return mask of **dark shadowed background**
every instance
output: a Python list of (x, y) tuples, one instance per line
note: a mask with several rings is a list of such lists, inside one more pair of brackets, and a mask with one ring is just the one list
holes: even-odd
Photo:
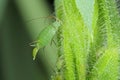
[(29, 44), (35, 40), (41, 30), (51, 23), (51, 19), (41, 18), (39, 17), (45, 17), (51, 15), (54, 11), (54, 9), (53, 0), (0, 0), (0, 80), (47, 80), (49, 79), (52, 72), (53, 72), (52, 68), (54, 67), (56, 60), (56, 48), (54, 44), (50, 45), (47, 46), (43, 52), (43, 49), (40, 50), (35, 61), (32, 60), (32, 52), (33, 46), (32, 48)]

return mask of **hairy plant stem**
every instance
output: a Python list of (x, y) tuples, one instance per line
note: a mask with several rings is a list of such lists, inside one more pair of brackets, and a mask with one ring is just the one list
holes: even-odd
[[(58, 33), (57, 40), (58, 38), (58, 46), (59, 48), (58, 53), (63, 53), (64, 59), (65, 65), (65, 69), (60, 70), (64, 70), (62, 76), (66, 80), (108, 80), (106, 79), (113, 80), (117, 80), (118, 78), (118, 70), (119, 66), (118, 59), (119, 54), (118, 50), (120, 47), (118, 44), (120, 44), (120, 36), (119, 38), (120, 32), (120, 21), (120, 16), (118, 15), (118, 11), (116, 6), (115, 4), (115, 0), (91, 0), (94, 2), (87, 2), (86, 3), (82, 5), (86, 7), (80, 7), (82, 6), (81, 2), (85, 2), (84, 0), (79, 1), (77, 0), (55, 0), (55, 9), (56, 17), (60, 19), (62, 23), (62, 25), (59, 30)], [(85, 11), (81, 9), (83, 8), (87, 11)], [(61, 37), (63, 37), (63, 40), (61, 40)], [(85, 20), (89, 19), (88, 20), (88, 21)], [(90, 17), (87, 16), (89, 15)]]

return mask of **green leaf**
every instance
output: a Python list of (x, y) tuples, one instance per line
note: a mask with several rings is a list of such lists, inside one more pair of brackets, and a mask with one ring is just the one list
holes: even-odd
[(118, 78), (118, 70), (119, 66), (118, 61), (118, 48), (109, 48), (111, 49), (107, 49), (104, 54), (104, 55), (101, 56), (101, 57), (96, 63), (91, 73), (92, 73), (90, 80), (109, 80), (107, 79), (112, 80), (117, 80)]
[(88, 28), (91, 33), (92, 31), (92, 21), (94, 12), (94, 8), (95, 0), (76, 0), (76, 5), (80, 13), (81, 14), (85, 24)]

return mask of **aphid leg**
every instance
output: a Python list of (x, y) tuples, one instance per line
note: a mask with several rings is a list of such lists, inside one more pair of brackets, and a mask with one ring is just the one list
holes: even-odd
[(45, 47), (43, 47), (43, 51), (45, 54)]
[(64, 37), (62, 36), (60, 36), (60, 39), (59, 39), (61, 43), (64, 39)]
[(52, 39), (51, 38), (51, 43), (50, 44), (51, 46), (53, 42), (54, 43), (56, 47), (57, 45), (54, 39), (55, 35), (54, 35)]
[(53, 42), (56, 46), (56, 43), (54, 39), (52, 39), (50, 44), (51, 46)]
[(57, 45), (54, 39), (51, 41), (53, 41), (56, 46), (57, 46)]
[(30, 46), (35, 47), (37, 45), (33, 44), (29, 44)]
[(29, 45), (35, 47), (37, 42), (39, 41), (34, 41), (30, 43), (29, 44)]

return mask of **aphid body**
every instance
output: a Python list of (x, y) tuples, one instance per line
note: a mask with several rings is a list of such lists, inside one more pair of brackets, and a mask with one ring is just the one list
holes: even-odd
[(39, 51), (39, 49), (44, 47), (51, 42), (51, 41), (58, 29), (61, 25), (61, 22), (57, 20), (50, 25), (44, 28), (40, 33), (36, 41), (35, 42), (34, 46), (36, 47), (33, 49), (33, 60), (35, 60), (37, 52)]

